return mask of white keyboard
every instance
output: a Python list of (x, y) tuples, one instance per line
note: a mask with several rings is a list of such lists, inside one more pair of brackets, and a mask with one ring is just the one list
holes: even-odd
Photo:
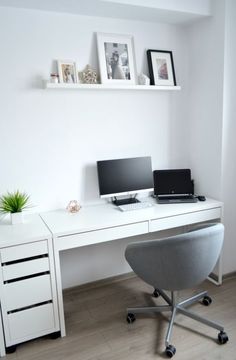
[(134, 203), (122, 205), (118, 206), (121, 211), (129, 211), (142, 209), (149, 208), (153, 206), (154, 205), (148, 202), (136, 202), (138, 203)]

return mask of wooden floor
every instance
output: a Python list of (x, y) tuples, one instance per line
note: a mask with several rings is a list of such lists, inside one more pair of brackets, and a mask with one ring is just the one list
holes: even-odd
[[(133, 277), (128, 279), (94, 288), (67, 290), (64, 297), (66, 320), (67, 336), (54, 340), (43, 338), (19, 345), (15, 353), (7, 355), (6, 360), (63, 360), (141, 360), (166, 359), (164, 341), (168, 323), (168, 314), (162, 315), (137, 316), (137, 320), (132, 324), (126, 324), (126, 307), (145, 304), (162, 303), (161, 299), (155, 299), (150, 296), (152, 289), (137, 278)], [(177, 350), (174, 360), (221, 360), (236, 360), (236, 277), (224, 281), (223, 285), (218, 287), (206, 281), (200, 288), (209, 290), (214, 302), (208, 307), (198, 303), (190, 308), (203, 316), (223, 324), (231, 340), (226, 345), (217, 344), (217, 331), (181, 315), (177, 315), (171, 342)], [(189, 291), (184, 293), (184, 297), (190, 295)]]

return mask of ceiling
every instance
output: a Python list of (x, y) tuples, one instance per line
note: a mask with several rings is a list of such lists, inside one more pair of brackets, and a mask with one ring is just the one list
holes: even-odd
[(0, 0), (0, 6), (46, 11), (50, 11), (64, 13), (78, 14), (92, 16), (97, 16), (137, 20), (153, 22), (162, 22), (176, 24), (186, 24), (211, 15), (210, 10), (211, 0)]

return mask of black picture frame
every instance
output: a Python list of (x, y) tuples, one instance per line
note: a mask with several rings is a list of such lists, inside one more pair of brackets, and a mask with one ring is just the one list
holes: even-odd
[(150, 79), (150, 83), (151, 85), (162, 86), (176, 86), (176, 79), (172, 51), (160, 50), (156, 50), (150, 49), (148, 50), (147, 51), (147, 57), (149, 72)]

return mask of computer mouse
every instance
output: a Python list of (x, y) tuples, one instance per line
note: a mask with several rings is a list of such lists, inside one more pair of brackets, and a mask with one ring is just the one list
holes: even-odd
[(206, 199), (206, 197), (202, 195), (199, 195), (198, 198), (199, 201), (205, 201)]

